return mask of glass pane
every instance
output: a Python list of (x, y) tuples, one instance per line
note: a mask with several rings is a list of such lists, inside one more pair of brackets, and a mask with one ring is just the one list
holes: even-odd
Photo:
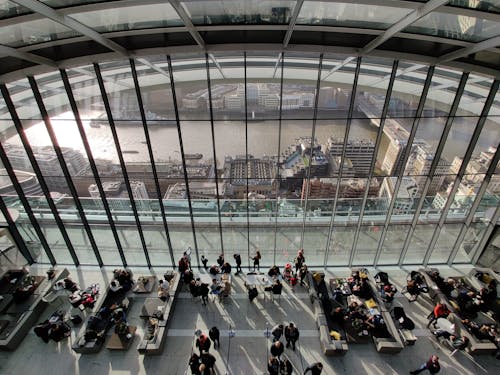
[(4, 0), (0, 0), (0, 19), (8, 18), (24, 14), (30, 13), (32, 12), (28, 9), (22, 6), (10, 1)]
[(381, 250), (378, 264), (381, 265), (396, 264), (399, 260), (410, 226), (408, 225), (390, 225), (387, 230), (384, 242)]
[(448, 5), (464, 8), (474, 9), (494, 13), (500, 13), (500, 0), (477, 0), (473, 1), (467, 0), (450, 0)]
[(226, 0), (212, 1), (185, 1), (180, 2), (195, 25), (214, 24), (282, 24), (288, 23), (296, 2), (295, 0), (267, 0), (256, 2), (251, 2), (243, 0)]
[[(371, 225), (361, 225), (359, 235), (356, 247), (355, 254), (353, 261), (353, 265), (362, 265), (373, 264), (379, 240), (382, 233), (383, 226)], [(397, 258), (396, 260), (392, 263), (397, 263)]]
[(322, 2), (312, 1), (305, 1), (298, 16), (297, 24), (356, 27), (382, 29), (386, 29), (392, 24), (398, 21), (413, 10), (409, 9), (391, 7), (370, 5), (369, 8), (364, 4)]
[(467, 263), (471, 261), (475, 253), (480, 249), (477, 248), (486, 232), (487, 226), (482, 221), (477, 223), (472, 223), (466, 231), (463, 241), (459, 245), (459, 249), (455, 258), (454, 263), (462, 262)]
[(413, 235), (410, 241), (406, 255), (403, 261), (404, 264), (421, 264), (428, 248), (434, 232), (435, 225), (417, 225), (413, 233)]
[(348, 264), (356, 230), (356, 226), (348, 227), (334, 226), (332, 234), (331, 241), (329, 248), (328, 261), (328, 265), (335, 266), (344, 266)]
[(144, 5), (125, 7), (121, 7), (78, 13), (72, 13), (70, 16), (83, 24), (100, 32), (108, 32), (128, 30), (154, 28), (178, 26), (182, 26), (183, 24), (173, 7), (168, 3), (158, 3), (153, 6), (149, 5)]
[(15, 48), (24, 46), (68, 38), (79, 36), (81, 34), (58, 23), (48, 19), (41, 19), (14, 24), (0, 28), (0, 44)]
[(430, 264), (446, 263), (450, 255), (457, 238), (463, 226), (462, 224), (445, 224), (441, 229), (433, 251), (429, 260)]
[(419, 33), (429, 35), (433, 35), (445, 38), (455, 39), (473, 42), (479, 42), (498, 35), (500, 31), (500, 23), (480, 18), (463, 15), (457, 15), (437, 12), (433, 12), (418, 20), (404, 30), (404, 32), (415, 33)]

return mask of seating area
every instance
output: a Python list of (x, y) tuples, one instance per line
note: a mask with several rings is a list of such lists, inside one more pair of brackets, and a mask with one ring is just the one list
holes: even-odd
[(164, 275), (164, 280), (169, 283), (169, 294), (166, 300), (163, 301), (157, 297), (151, 297), (146, 299), (141, 310), (141, 318), (143, 318), (145, 327), (144, 336), (137, 347), (138, 353), (146, 355), (158, 355), (162, 353), (168, 333), (168, 326), (172, 318), (180, 289), (179, 287), (180, 279), (179, 274), (175, 273), (169, 273)]
[[(427, 282), (432, 300), (435, 304), (442, 303), (446, 305), (451, 312), (448, 318), (454, 325), (454, 334), (461, 336), (466, 336), (470, 342), (469, 351), (474, 354), (490, 354), (498, 351), (496, 333), (498, 329), (498, 321), (492, 311), (482, 312), (473, 300), (479, 293), (472, 285), (468, 278), (461, 275), (453, 276), (449, 276), (446, 280), (440, 276), (439, 270), (435, 269), (426, 269), (422, 270)], [(465, 305), (471, 306), (472, 310), (466, 310)], [(498, 297), (496, 297), (494, 302), (495, 306), (498, 302)]]
[[(337, 373), (338, 359), (330, 359), (331, 356), (341, 356), (346, 371), (364, 373), (355, 363), (375, 363), (385, 372), (404, 373), (418, 365), (418, 361), (431, 351), (437, 351), (444, 362), (448, 356), (461, 360), (460, 366), (468, 366), (471, 360), (460, 352), (478, 354), (482, 351), (473, 351), (471, 346), (465, 351), (456, 349), (452, 340), (431, 335), (434, 329), (425, 330), (425, 315), (430, 308), (424, 297), (411, 303), (400, 293), (406, 283), (406, 273), (400, 270), (395, 278), (390, 270), (386, 271), (389, 283), (398, 289), (392, 302), (384, 301), (380, 292), (384, 283), (377, 270), (354, 269), (334, 272), (313, 270), (307, 274), (305, 286), (284, 283), (280, 301), (262, 297), (249, 301), (245, 284), (249, 278), (268, 277), (264, 274), (248, 275), (244, 272), (239, 275), (231, 275), (231, 292), (223, 304), (213, 299), (205, 306), (197, 299), (193, 300), (188, 290), (179, 286), (180, 276), (175, 270), (155, 276), (154, 286), (149, 293), (133, 293), (140, 276), (135, 279), (128, 291), (119, 290), (111, 297), (109, 285), (117, 278), (108, 270), (102, 278), (82, 278), (82, 274), (56, 273), (50, 285), (57, 286), (62, 281), (74, 279), (76, 285), (102, 285), (93, 308), (86, 308), (82, 311), (69, 303), (70, 290), (47, 287), (43, 288), (45, 300), (51, 300), (46, 314), (40, 314), (35, 323), (50, 321), (59, 310), (66, 314), (59, 319), (71, 330), (71, 335), (49, 340), (48, 345), (34, 335), (28, 336), (22, 350), (28, 345), (38, 352), (50, 357), (60, 351), (64, 352), (62, 357), (77, 358), (91, 353), (97, 363), (110, 362), (113, 370), (120, 368), (117, 361), (125, 361), (134, 373), (145, 373), (165, 370), (161, 364), (168, 360), (173, 373), (184, 374), (196, 326), (206, 333), (215, 324), (221, 331), (221, 350), (210, 351), (217, 359), (217, 372), (224, 372), (227, 352), (229, 345), (231, 373), (238, 373), (239, 366), (246, 366), (247, 374), (266, 368), (263, 348), (270, 345), (264, 334), (266, 321), (270, 322), (269, 328), (278, 323), (294, 322), (301, 333), (296, 352), (285, 348), (285, 354), (298, 374), (303, 372), (300, 357), (305, 365), (318, 360), (327, 366), (326, 373)], [(128, 323), (123, 331), (116, 329), (114, 323), (95, 321), (95, 331), (103, 331), (102, 340), (92, 339), (83, 347), (77, 346), (78, 341), (88, 330), (89, 324), (102, 308), (124, 303), (123, 309)], [(378, 312), (386, 324), (390, 337), (381, 337), (369, 325), (365, 326), (369, 335), (358, 336), (358, 328), (344, 313), (354, 301), (363, 308), (368, 320)], [(406, 332), (400, 328), (400, 305), (404, 308), (417, 327)], [(160, 281), (168, 280), (168, 296), (165, 301), (158, 297)], [(75, 310), (85, 317), (82, 323), (73, 324), (69, 318)], [(359, 276), (369, 286), (365, 293), (356, 280)], [(342, 308), (342, 320), (335, 321), (334, 313), (337, 308)], [(201, 270), (196, 270), (201, 281), (212, 277)], [(381, 354), (395, 354), (399, 365)], [(80, 371), (88, 370), (87, 361), (79, 361)], [(232, 328), (235, 332), (231, 344), (227, 341)], [(242, 348), (251, 356), (252, 362), (248, 362)], [(473, 286), (471, 276), (461, 275)], [(146, 277), (146, 271), (133, 272)], [(228, 330), (225, 322), (231, 322)]]
[(36, 276), (30, 275), (27, 269), (11, 269), (4, 273), (0, 279), (0, 349), (5, 350), (14, 350), (20, 343), (29, 331), (36, 320), (46, 307), (46, 303), (42, 299), (43, 294), (46, 293), (45, 288), (52, 286), (47, 280), (45, 276)]

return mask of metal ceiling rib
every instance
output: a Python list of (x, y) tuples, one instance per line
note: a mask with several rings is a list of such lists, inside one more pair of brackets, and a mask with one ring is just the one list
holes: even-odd
[[(419, 52), (398, 53), (397, 51), (382, 51), (376, 48), (391, 38), (400, 37), (437, 43), (455, 45), (461, 49), (443, 55), (437, 58), (430, 56), (420, 56), (416, 61), (431, 64), (444, 64), (450, 66), (460, 66), (477, 67), (477, 72), (490, 72), (497, 77), (500, 73), (495, 72), (494, 67), (482, 66), (481, 61), (477, 63), (456, 60), (487, 49), (489, 53), (499, 53), (500, 35), (484, 41), (472, 44), (463, 41), (426, 35), (410, 34), (402, 32), (411, 24), (434, 11), (441, 13), (498, 21), (498, 15), (474, 9), (446, 6), (449, 0), (431, 0), (426, 3), (411, 1), (389, 0), (341, 0), (342, 3), (362, 4), (412, 9), (410, 13), (384, 31), (359, 28), (342, 28), (310, 25), (310, 31), (339, 32), (341, 28), (350, 33), (375, 35), (374, 39), (358, 50), (347, 47), (338, 47), (340, 52), (351, 56), (333, 68), (322, 77), (322, 81), (350, 62), (356, 56), (369, 55), (382, 56), (387, 53), (402, 56), (417, 56)], [(0, 45), (0, 54), (31, 62), (36, 64), (53, 68), (70, 61), (69, 65), (74, 65), (78, 58), (56, 61), (29, 52), (42, 48), (58, 45), (64, 45), (87, 39), (93, 40), (111, 50), (115, 54), (106, 54), (107, 58), (116, 54), (127, 57), (136, 56), (147, 56), (146, 52), (129, 50), (110, 39), (117, 33), (100, 33), (72, 18), (71, 14), (89, 11), (96, 11), (114, 8), (114, 3), (124, 10), (127, 6), (152, 5), (162, 2), (153, 0), (125, 0), (121, 2), (104, 2), (79, 5), (72, 7), (54, 9), (38, 1), (32, 0), (12, 0), (36, 13), (0, 20), (0, 27), (23, 21), (47, 18), (81, 34), (82, 36), (40, 44), (24, 46), (17, 49)], [(209, 52), (209, 57), (220, 72), (224, 76), (223, 70), (213, 53), (227, 49), (221, 45), (207, 45), (199, 31), (242, 30), (269, 30), (276, 28), (286, 31), (281, 48), (275, 52), (280, 53), (285, 50), (298, 51), (306, 45), (306, 49), (328, 51), (336, 46), (325, 46), (289, 44), (294, 31), (303, 31), (307, 25), (295, 25), (305, 0), (297, 0), (288, 25), (194, 25), (181, 0), (169, 0), (168, 2), (186, 26), (170, 28), (161, 28), (163, 33), (187, 31), (202, 50)], [(159, 29), (121, 31), (124, 36), (144, 35), (157, 33)], [(145, 60), (141, 60), (144, 64), (164, 75), (169, 74)], [(248, 50), (253, 45), (258, 45), (265, 50), (265, 44), (249, 44), (239, 45), (238, 50)], [(340, 2), (334, 0), (317, 0), (323, 2), (331, 3)], [(176, 49), (165, 45), (164, 51)], [(154, 46), (149, 51), (162, 49)]]

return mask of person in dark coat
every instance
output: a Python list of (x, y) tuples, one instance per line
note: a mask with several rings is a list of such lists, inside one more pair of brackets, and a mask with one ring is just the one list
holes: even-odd
[(235, 260), (236, 264), (236, 274), (239, 274), (237, 273), (242, 272), (241, 264), (242, 262), (240, 254), (234, 254), (233, 256)]
[(438, 356), (434, 355), (432, 355), (427, 362), (421, 365), (417, 370), (411, 371), (410, 370), (410, 374), (417, 374), (423, 371), (428, 370), (431, 374), (435, 374), (439, 372), (440, 370), (440, 365), (438, 361)]
[(284, 333), (285, 335), (286, 343), (286, 347), (289, 348), (291, 343), (292, 349), (293, 350), (295, 350), (295, 344), (296, 342), (299, 338), (299, 331), (292, 322), (285, 329)]
[(209, 285), (205, 283), (201, 283), (198, 290), (202, 298), (203, 304), (206, 305), (208, 301), (209, 287)]
[(282, 342), (281, 341), (277, 341), (273, 343), (270, 349), (271, 354), (272, 356), (280, 358), (284, 351), (284, 346)]
[(220, 333), (219, 329), (215, 326), (209, 330), (209, 335), (210, 339), (214, 342), (214, 349), (219, 348), (220, 348)]
[(279, 324), (274, 327), (271, 332), (273, 336), (273, 342), (279, 341), (284, 332), (284, 328), (282, 324)]
[(205, 367), (204, 374), (206, 374), (213, 373), (216, 360), (216, 358), (212, 355), (209, 353), (203, 353), (201, 356), (201, 362)]
[(280, 364), (279, 360), (275, 357), (271, 357), (269, 360), (267, 368), (268, 368), (268, 371), (269, 375), (279, 375), (280, 368)]
[(285, 358), (280, 364), (280, 368), (281, 374), (286, 375), (291, 375), (293, 371), (293, 367), (292, 364), (288, 358)]
[(191, 372), (192, 375), (199, 375), (200, 373), (199, 369), (200, 363), (200, 357), (195, 353), (194, 352), (190, 358), (189, 365)]
[(305, 375), (306, 373), (310, 371), (312, 375), (319, 375), (321, 374), (323, 369), (323, 364), (320, 362), (318, 362), (311, 365), (306, 368), (303, 374)]

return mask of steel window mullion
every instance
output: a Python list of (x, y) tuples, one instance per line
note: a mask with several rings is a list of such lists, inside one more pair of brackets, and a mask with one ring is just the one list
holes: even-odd
[(273, 264), (276, 264), (277, 239), (278, 227), (279, 208), (278, 203), (278, 197), (280, 189), (280, 173), (281, 151), (281, 142), (282, 120), (282, 99), (283, 95), (284, 75), (284, 62), (285, 54), (280, 52), (281, 60), (281, 65), (280, 88), (280, 98), (279, 111), (278, 134), (278, 155), (276, 175), (277, 181), (275, 193), (275, 205), (276, 209), (275, 214), (275, 224), (274, 239), (273, 260)]
[(431, 65), (428, 70), (426, 78), (415, 115), (409, 137), (408, 138), (405, 152), (403, 157), (402, 168), (400, 169), (393, 196), (391, 200), (384, 225), (384, 228), (377, 246), (377, 252), (374, 261), (374, 266), (377, 266), (390, 223), (396, 199), (404, 174), (409, 157), (410, 157), (414, 139), (417, 132), (423, 110), (425, 106), (425, 103), (432, 79), (435, 67)]
[[(246, 168), (248, 168), (248, 115), (247, 92), (247, 56), (245, 50), (244, 55), (244, 91), (245, 101), (244, 99), (245, 107), (245, 156)], [(248, 258), (250, 261), (250, 225), (249, 204), (248, 195), (249, 193), (248, 172), (245, 178), (246, 186), (246, 190), (245, 201), (246, 207), (247, 229), (247, 250)]]
[(67, 184), (78, 211), (86, 233), (89, 239), (93, 251), (100, 268), (104, 265), (98, 249), (95, 239), (91, 230), (85, 213), (74, 184), (71, 175), (67, 166), (58, 141), (52, 126), (52, 124), (36, 82), (34, 78), (30, 76), (28, 79), (43, 120), (50, 139), (62, 170)]
[[(436, 168), (441, 158), (441, 154), (447, 139), (448, 134), (451, 128), (453, 122), (453, 118), (455, 114), (459, 104), (461, 96), (462, 96), (469, 73), (463, 73), (460, 81), (451, 107), (437, 148), (434, 154), (434, 159), (429, 170), (426, 181), (416, 208), (410, 229), (405, 242), (398, 264), (401, 266), (406, 255), (408, 248), (410, 242), (419, 219), (420, 213), (426, 198), (426, 195)], [(422, 264), (426, 264), (425, 260)]]
[(492, 176), (494, 174), (499, 161), (500, 161), (500, 143), (497, 147), (496, 153), (489, 166), (484, 179), (476, 196), (470, 210), (464, 223), (465, 227), (459, 235), (453, 247), (447, 262), (452, 263), (457, 254), (462, 240), (465, 235), (466, 230), (468, 229), (473, 220), (480, 203), (485, 193)]
[(345, 159), (349, 133), (354, 109), (358, 80), (360, 72), (361, 62), (362, 57), (358, 57), (357, 59), (352, 90), (350, 100), (347, 119), (346, 120), (346, 128), (344, 134), (344, 141), (343, 145), (339, 171), (336, 187), (334, 200), (332, 208), (332, 213), (328, 233), (325, 254), (324, 264), (326, 265), (328, 261), (328, 256), (334, 225), (335, 216), (340, 187), (343, 171), (343, 167)]
[(319, 95), (321, 76), (323, 60), (323, 54), (320, 54), (319, 60), (318, 71), (318, 76), (316, 86), (316, 90), (314, 107), (312, 129), (310, 145), (310, 153), (309, 165), (306, 170), (305, 180), (306, 182), (305, 193), (305, 197), (302, 228), (300, 246), (301, 250), (303, 248), (306, 223), (306, 218), (308, 215), (308, 209), (310, 176), (312, 167), (313, 159), (313, 149), (315, 141), (315, 131), (317, 120), (317, 112)]
[(1, 84), (0, 87), (7, 107), (11, 116), (14, 125), (20, 138), (34, 172), (36, 175), (41, 188), (58, 227), (69, 251), (75, 266), (79, 266), (79, 261), (77, 255), (61, 218), (60, 217), (59, 212), (52, 198), (44, 177), (37, 161), (33, 153), (33, 151), (26, 135), (24, 127), (20, 120), (7, 88), (5, 84)]
[(14, 221), (11, 216), (10, 212), (7, 207), (4, 201), (2, 196), (0, 196), (0, 209), (8, 225), (8, 229), (13, 238), (16, 245), (21, 253), (25, 258), (28, 264), (33, 264), (34, 260), (26, 246), (25, 242), (18, 230)]
[[(496, 93), (498, 90), (498, 81), (494, 81), (491, 87), (480, 116), (475, 127), (473, 134), (469, 143), (460, 168), (453, 184), (452, 190), (451, 190), (441, 214), (440, 219), (433, 235), (434, 242), (431, 241), (429, 248), (430, 254), (431, 256), (433, 252), (438, 238), (437, 232), (438, 228), (442, 228), (447, 217), (450, 208), (455, 198), (456, 193), (460, 185), (467, 166), (475, 148), (486, 120), (487, 115), (492, 104), (495, 98)], [(451, 257), (451, 252), (449, 258)], [(468, 227), (467, 223), (466, 227)]]
[(366, 206), (370, 184), (373, 177), (376, 160), (382, 137), (391, 96), (394, 83), (396, 76), (398, 64), (398, 60), (394, 60), (390, 78), (381, 115), (380, 122), (371, 163), (369, 174), (367, 180), (365, 193), (364, 194), (355, 235), (351, 251), (349, 262), (349, 266), (352, 266), (356, 252), (357, 244)]
[(207, 53), (205, 54), (207, 77), (207, 83), (209, 99), (210, 122), (211, 124), (212, 148), (214, 164), (215, 179), (216, 191), (216, 195), (218, 218), (218, 222), (220, 239), (221, 243), (221, 251), (224, 255), (224, 246), (222, 229), (222, 225), (220, 204), (219, 187), (218, 188), (219, 181), (217, 165), (217, 160), (215, 144), (215, 135), (214, 124), (213, 107), (211, 89), (211, 80), (209, 64), (208, 55)]
[(497, 225), (497, 223), (500, 218), (500, 206), (498, 206), (493, 216), (491, 221), (487, 225), (487, 227), (484, 234), (471, 259), (471, 264), (475, 265), (484, 251), (490, 237), (493, 231)]
[(115, 145), (124, 180), (125, 186), (126, 187), (138, 232), (148, 267), (152, 267), (147, 248), (135, 202), (129, 179), (128, 174), (123, 156), (119, 139), (113, 117), (107, 94), (99, 65), (94, 62), (94, 68), (99, 86), (105, 109), (107, 114), (108, 120)]
[(176, 265), (174, 257), (166, 216), (165, 209), (163, 203), (163, 198), (159, 183), (153, 151), (146, 117), (139, 83), (134, 59), (130, 59), (131, 70), (138, 102), (139, 109), (142, 123), (150, 160), (155, 187), (157, 195), (167, 242), (173, 268)]
[(169, 75), (171, 87), (171, 90), (174, 107), (179, 144), (183, 169), (184, 178), (186, 186), (186, 193), (188, 201), (189, 212), (190, 216), (192, 232), (194, 243), (197, 262), (198, 267), (200, 266), (199, 253), (196, 235), (193, 212), (190, 191), (188, 181), (188, 177), (185, 158), (182, 136), (180, 120), (175, 87), (175, 83), (173, 75), (173, 69), (170, 55), (167, 55), (167, 59), (169, 71)]
[[(469, 73), (464, 73), (462, 77), (453, 102), (451, 110), (446, 123), (444, 131), (433, 160), (428, 176), (428, 180), (431, 181), (434, 176), (437, 166), (441, 158), (441, 155), (444, 148), (450, 131), (462, 96), (464, 91), (467, 79), (468, 79)], [(442, 228), (442, 223), (441, 220), (436, 225), (430, 242), (423, 260), (423, 264), (427, 265)], [(428, 189), (428, 185), (425, 194), (426, 196)]]
[(67, 74), (65, 70), (61, 68), (60, 72), (64, 87), (68, 96), (69, 103), (74, 116), (85, 151), (100, 195), (106, 214), (121, 260), (124, 267), (127, 267), (127, 263), (112, 214), (107, 200), (93, 155), (83, 125)]
[(5, 152), (2, 142), (0, 142), (0, 158), (10, 178), (14, 188), (18, 196), (22, 203), (26, 213), (38, 236), (41, 244), (45, 251), (48, 258), (53, 266), (57, 263), (44, 234), (39, 224), (23, 191), (12, 166)]

